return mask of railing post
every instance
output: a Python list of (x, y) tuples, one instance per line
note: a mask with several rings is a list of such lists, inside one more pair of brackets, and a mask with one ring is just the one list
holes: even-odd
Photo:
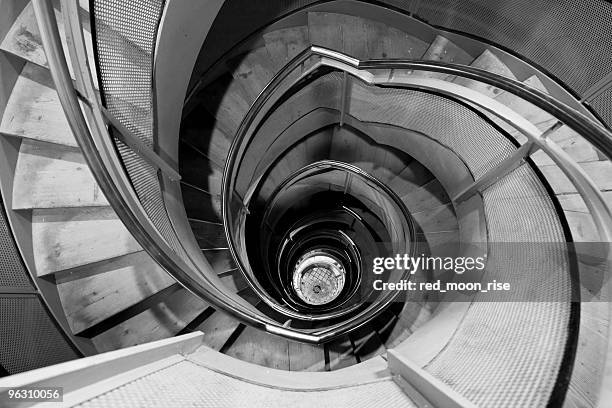
[(466, 200), (475, 194), (488, 188), (509, 173), (524, 163), (526, 158), (533, 153), (538, 150), (533, 141), (528, 141), (508, 157), (491, 169), (485, 174), (463, 190), (454, 197), (453, 201), (458, 204)]

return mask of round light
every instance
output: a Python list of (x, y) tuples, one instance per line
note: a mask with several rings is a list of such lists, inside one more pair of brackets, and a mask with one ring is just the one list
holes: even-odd
[(344, 287), (345, 279), (345, 268), (336, 258), (330, 255), (323, 250), (315, 250), (307, 253), (300, 257), (295, 265), (292, 282), (293, 288), (301, 300), (310, 305), (322, 305), (330, 303), (338, 297)]

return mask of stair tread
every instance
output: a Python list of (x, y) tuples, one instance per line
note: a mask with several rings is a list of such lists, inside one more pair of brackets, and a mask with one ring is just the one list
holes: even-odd
[(78, 278), (79, 272), (73, 273), (76, 277), (65, 282), (60, 282), (57, 286), (65, 314), (71, 329), (75, 333), (80, 332), (144, 300), (150, 296), (171, 285), (176, 282), (162, 269), (154, 262), (146, 252), (141, 251), (136, 253), (118, 258), (96, 266), (85, 271), (88, 276)]
[(327, 350), (329, 354), (329, 367), (331, 371), (351, 366), (357, 363), (357, 360), (353, 352), (353, 346), (349, 338), (344, 337), (330, 343), (326, 344)]
[[(507, 92), (501, 92), (495, 99), (506, 106), (513, 110), (532, 123), (536, 125), (540, 125), (546, 123), (548, 123), (555, 118), (543, 110), (539, 108), (517, 96)], [(542, 83), (537, 77), (538, 76), (534, 75), (522, 82), (523, 83), (546, 93), (546, 89)]]
[(202, 252), (206, 258), (213, 268), (216, 274), (221, 274), (225, 272), (231, 271), (237, 268), (229, 249), (210, 249), (208, 250), (203, 250)]
[(587, 213), (568, 211), (564, 211), (564, 216), (572, 235), (573, 242), (600, 242), (603, 240), (600, 236), (596, 225), (591, 215)]
[[(579, 163), (582, 168), (600, 190), (604, 191), (612, 190), (612, 163), (608, 161), (592, 161)], [(553, 189), (556, 194), (575, 193), (576, 189), (563, 172), (557, 165), (543, 165), (538, 168), (543, 172), (545, 177)]]
[(446, 204), (429, 210), (411, 214), (416, 223), (420, 227), (422, 231), (427, 232), (454, 231), (458, 229), (458, 224), (453, 205), (451, 204)]
[(387, 185), (400, 197), (404, 196), (416, 190), (431, 181), (434, 177), (422, 164), (415, 160), (410, 163), (394, 178)]
[(143, 250), (110, 207), (90, 207), (88, 208), (70, 208), (34, 209), (32, 215), (32, 242), (37, 274), (41, 276), (113, 258)]
[(218, 248), (227, 248), (228, 245), (223, 225), (215, 223), (198, 222), (190, 221), (190, 225), (196, 239), (201, 249)]
[(308, 27), (304, 25), (280, 29), (263, 34), (267, 50), (277, 67), (283, 66), (302, 51), (310, 46), (308, 31)]
[(13, 90), (8, 100), (6, 109), (0, 124), (0, 132), (7, 134), (70, 146), (77, 146), (77, 142), (73, 136), (61, 105), (49, 71), (34, 64), (27, 62), (14, 86)]
[(344, 14), (324, 12), (309, 12), (308, 17), (310, 39), (313, 44), (339, 51), (361, 60), (384, 58), (409, 58), (418, 59), (423, 55), (428, 47), (427, 43), (398, 29), (373, 20)]
[(221, 349), (228, 339), (240, 324), (236, 319), (220, 311), (216, 311), (195, 329), (204, 333), (203, 343), (208, 347), (218, 351)]
[(231, 138), (219, 128), (215, 126), (213, 118), (206, 112), (202, 110), (196, 110), (193, 115), (189, 116), (182, 124), (181, 135), (181, 140), (207, 157), (216, 165), (223, 169), (231, 143)]
[[(474, 59), (471, 55), (448, 39), (438, 34), (422, 57), (423, 60), (428, 60), (454, 63), (458, 64), (469, 65)], [(416, 72), (414, 75), (421, 77), (444, 79), (449, 76), (446, 74), (431, 72), (423, 72)]]
[[(560, 147), (575, 161), (579, 163), (583, 162), (598, 161), (600, 157), (596, 148), (595, 148), (584, 138), (567, 126), (564, 125), (560, 128), (548, 136), (548, 139), (554, 142)], [(554, 164), (553, 160), (548, 155), (542, 151), (538, 151), (531, 156), (531, 159), (538, 165), (543, 165)]]
[(253, 101), (270, 81), (279, 67), (275, 65), (266, 47), (260, 47), (238, 57), (228, 63), (228, 66), (232, 72), (233, 78), (242, 85), (242, 87)]
[(440, 182), (436, 179), (429, 182), (421, 187), (410, 193), (401, 197), (402, 200), (410, 212), (418, 212), (448, 204), (450, 200), (446, 191)]
[(370, 323), (362, 328), (355, 331), (350, 334), (355, 346), (355, 352), (361, 363), (369, 359), (385, 353), (386, 349), (378, 334), (374, 329)]
[[(13, 198), (13, 209), (51, 208), (62, 207), (108, 206), (108, 202), (101, 191), (95, 180), (80, 151), (69, 147), (26, 139), (24, 139), (21, 144), (14, 177)], [(70, 179), (70, 183), (65, 182)]]
[(235, 269), (230, 273), (220, 277), (222, 283), (230, 292), (234, 293), (238, 293), (245, 290), (250, 287), (243, 275), (239, 270)]
[(376, 152), (379, 148), (376, 144), (371, 141), (357, 135), (343, 128), (336, 127), (333, 132), (329, 154), (329, 159), (350, 163), (356, 163), (361, 162), (364, 169), (369, 167), (366, 163), (373, 164), (376, 156)]
[(183, 181), (201, 188), (204, 190), (213, 194), (220, 194), (223, 174), (223, 169), (210, 161), (196, 150), (183, 143), (180, 146), (180, 152), (179, 171)]
[(92, 340), (98, 351), (103, 352), (145, 343), (170, 337), (177, 333), (209, 306), (206, 303), (185, 289), (180, 289), (166, 300), (96, 336)]
[(228, 74), (217, 79), (200, 92), (197, 97), (210, 114), (217, 118), (216, 126), (232, 139), (249, 108), (251, 103), (254, 99), (250, 97), (239, 82), (235, 80)]
[[(0, 45), (0, 49), (16, 55), (25, 60), (43, 67), (48, 68), (48, 64), (41, 38), (32, 3), (30, 2), (24, 8), (11, 27)], [(61, 11), (56, 7), (55, 12), (63, 48), (68, 61), (70, 72), (72, 72), (72, 66), (67, 46), (63, 19), (61, 15)], [(81, 20), (85, 22), (83, 32), (86, 44), (92, 44), (89, 23), (89, 13), (80, 7)], [(95, 70), (95, 61), (92, 48), (86, 45), (88, 59), (91, 69)], [(97, 81), (97, 77), (95, 74), (93, 77), (95, 84)]]
[[(471, 66), (512, 79), (516, 80), (516, 78), (512, 72), (494, 53), (487, 49), (470, 64)], [(461, 77), (457, 77), (454, 81), (456, 83), (481, 93), (490, 97), (494, 97), (502, 92), (499, 88), (477, 81)]]
[(221, 198), (219, 195), (211, 194), (195, 187), (181, 183), (181, 191), (186, 212), (188, 217), (201, 220), (220, 223), (222, 219)]
[(289, 348), (288, 352), (289, 356), (289, 371), (305, 371), (312, 372), (325, 370), (324, 350), (323, 346), (290, 341), (289, 342)]
[(286, 339), (276, 336), (271, 335), (248, 325), (241, 334), (227, 350), (225, 350), (225, 354), (245, 361), (271, 368), (289, 370), (289, 343)]

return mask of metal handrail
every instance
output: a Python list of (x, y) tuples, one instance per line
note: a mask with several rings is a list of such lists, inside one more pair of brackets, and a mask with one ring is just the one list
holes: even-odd
[[(210, 271), (201, 270), (193, 260), (180, 257), (165, 240), (147, 215), (130, 183), (108, 133), (102, 107), (96, 94), (88, 63), (77, 3), (72, 0), (61, 0), (70, 54), (76, 79), (76, 90), (69, 72), (52, 6), (51, 0), (33, 0), (34, 7), (53, 80), (70, 126), (97, 181), (109, 202), (128, 230), (153, 259), (188, 290), (245, 323), (291, 339), (311, 343), (320, 343), (332, 340), (366, 324), (373, 313), (320, 330), (302, 331), (285, 327), (257, 311), (237, 295), (226, 293), (215, 285), (216, 277), (211, 276)], [(337, 52), (312, 46), (294, 59), (279, 72), (262, 92), (245, 117), (230, 150), (230, 159), (224, 171), (223, 212), (225, 220), (228, 209), (231, 177), (228, 177), (237, 153), (236, 148), (264, 105), (290, 72), (313, 56), (327, 59), (327, 66), (344, 70), (358, 77), (369, 79), (367, 69), (415, 69), (447, 73), (479, 80), (520, 96), (561, 120), (578, 132), (608, 157), (612, 159), (612, 137), (605, 129), (559, 102), (518, 82), (474, 68), (438, 62), (410, 61), (371, 61), (361, 62)], [(601, 214), (600, 221), (612, 219), (609, 211), (599, 192), (574, 162), (551, 142), (538, 140), (538, 133), (530, 135), (564, 170), (571, 167), (570, 178), (582, 185), (577, 186), (596, 215)], [(612, 240), (612, 233), (606, 229), (607, 239)], [(231, 252), (236, 256), (230, 239)], [(79, 101), (85, 102), (83, 107)]]
[[(464, 87), (441, 80), (422, 78), (391, 78), (394, 69), (429, 71), (464, 77), (491, 85), (520, 97), (555, 117), (577, 132), (612, 161), (612, 134), (607, 130), (584, 115), (544, 93), (512, 79), (473, 67), (443, 62), (399, 60), (376, 60), (360, 61), (338, 52), (315, 46), (311, 46), (298, 55), (274, 76), (258, 97), (245, 117), (238, 130), (231, 146), (224, 173), (223, 192), (224, 196), (223, 205), (224, 217), (226, 221), (230, 193), (233, 189), (232, 179), (235, 171), (235, 161), (242, 152), (236, 149), (244, 145), (243, 141), (247, 130), (252, 128), (259, 111), (270, 101), (275, 90), (292, 71), (314, 55), (321, 59), (293, 82), (286, 92), (321, 66), (331, 67), (350, 74), (369, 84), (384, 87), (396, 87), (433, 90), (469, 101), (497, 116), (517, 129), (539, 148), (546, 152), (574, 184), (577, 190), (583, 197), (594, 219), (602, 240), (612, 243), (612, 211), (608, 206), (597, 187), (579, 165), (572, 160), (570, 156), (552, 141), (542, 136), (541, 132), (532, 124), (502, 104), (482, 94)], [(369, 71), (388, 70), (388, 75), (376, 75)], [(232, 237), (228, 235), (231, 248)]]
[[(403, 202), (389, 187), (367, 172), (351, 164), (330, 160), (323, 160), (307, 165), (289, 175), (275, 190), (271, 195), (273, 197), (277, 196), (279, 192), (291, 184), (297, 179), (313, 172), (324, 170), (339, 170), (359, 177), (369, 183), (374, 190), (381, 191), (397, 206), (403, 217), (408, 235), (405, 239), (405, 244), (411, 248), (409, 252), (407, 247), (403, 252), (413, 255), (415, 247), (410, 244), (415, 242), (415, 231), (412, 217)], [(244, 275), (248, 282), (264, 302), (273, 309), (293, 319), (312, 321), (332, 320), (360, 308), (356, 306), (349, 310), (342, 309), (337, 311), (314, 315), (304, 314), (284, 307), (267, 294), (249, 269)], [(383, 295), (377, 304), (389, 304), (400, 293), (396, 292), (390, 292)], [(272, 198), (272, 203), (268, 208), (262, 218), (267, 219), (276, 198)], [(409, 273), (405, 273), (400, 279), (405, 279)], [(377, 307), (375, 311), (380, 312), (383, 308)], [(242, 229), (245, 224), (241, 223)], [(368, 313), (369, 318), (373, 317)]]
[[(433, 79), (404, 77), (393, 80), (391, 75), (394, 69), (407, 69), (439, 72), (481, 81), (522, 97), (526, 100), (551, 114), (561, 116), (566, 125), (575, 130), (580, 129), (586, 133), (585, 139), (596, 146), (606, 145), (607, 149), (599, 149), (612, 160), (612, 135), (606, 129), (564, 104), (539, 91), (514, 80), (476, 68), (443, 62), (388, 60), (359, 61), (341, 53), (312, 45), (299, 54), (279, 71), (262, 91), (241, 123), (231, 146), (224, 171), (223, 192), (223, 215), (227, 238), (236, 263), (248, 281), (246, 269), (234, 247), (235, 238), (230, 230), (230, 205), (232, 196), (238, 196), (233, 187), (237, 161), (244, 153), (246, 144), (244, 140), (249, 130), (252, 137), (262, 116), (295, 87), (321, 67), (333, 68), (348, 73), (370, 85), (432, 90), (469, 101), (497, 116), (514, 127), (526, 136), (529, 141), (548, 154), (574, 184), (584, 200), (594, 219), (602, 241), (612, 242), (612, 212), (597, 187), (581, 167), (564, 151), (552, 141), (546, 138), (546, 132), (540, 132), (533, 124), (500, 103), (482, 94), (459, 85)], [(283, 95), (273, 95), (291, 72), (312, 57), (319, 57), (319, 61), (313, 64), (309, 69), (287, 86)], [(337, 325), (320, 332), (324, 334), (347, 329), (343, 326)], [(388, 70), (388, 75), (375, 74), (369, 71)], [(536, 149), (527, 149), (526, 156), (534, 153)], [(251, 197), (247, 194), (244, 198), (243, 206)], [(379, 310), (387, 305), (381, 304)], [(372, 310), (372, 316), (378, 311)]]
[[(124, 224), (137, 241), (157, 263), (181, 283), (188, 290), (218, 307), (223, 309), (241, 321), (263, 329), (275, 323), (263, 315), (258, 315), (235, 298), (218, 289), (207, 280), (206, 271), (198, 271), (190, 261), (179, 257), (167, 243), (148, 217), (129, 181), (118, 158), (107, 129), (98, 97), (95, 91), (87, 57), (84, 37), (79, 15), (78, 3), (70, 0), (62, 0), (62, 14), (65, 20), (66, 34), (76, 81), (76, 90), (66, 60), (51, 0), (32, 0), (49, 66), (61, 104), (65, 112), (70, 127), (97, 182), (100, 186), (110, 204)], [(80, 100), (83, 101), (88, 120), (84, 116)], [(307, 335), (302, 336), (307, 341), (317, 341)]]

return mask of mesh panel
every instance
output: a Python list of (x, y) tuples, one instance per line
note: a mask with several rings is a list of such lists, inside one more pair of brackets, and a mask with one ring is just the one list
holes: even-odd
[(603, 121), (608, 124), (609, 127), (612, 127), (612, 88), (609, 89), (598, 96), (598, 97), (591, 101), (591, 105), (600, 116)]
[[(101, 85), (107, 109), (148, 147), (153, 148), (154, 144), (153, 117), (153, 85), (152, 81), (153, 57), (159, 19), (164, 5), (164, 0), (140, 0), (136, 1), (108, 0), (95, 0), (93, 9)], [(149, 217), (170, 246), (180, 252), (181, 247), (174, 233), (164, 205), (157, 170), (151, 166), (128, 146), (115, 139), (118, 150), (137, 195)]]
[(571, 0), (516, 0), (505, 2), (490, 0), (436, 0), (434, 1), (421, 1), (417, 14), (431, 24), (471, 34), (506, 47), (538, 64), (581, 94), (612, 70), (612, 35), (612, 4), (602, 0), (579, 1)]
[[(548, 402), (557, 379), (567, 341), (570, 315), (570, 276), (564, 234), (553, 204), (537, 177), (528, 165), (523, 165), (483, 192), (483, 199), (489, 234), (489, 254), (486, 281), (496, 280), (511, 283), (514, 292), (534, 294), (540, 299), (567, 299), (567, 302), (474, 302), (451, 341), (426, 369), (479, 406), (504, 407), (527, 407), (544, 406)], [(532, 242), (532, 245), (524, 245), (494, 244), (509, 242)], [(486, 297), (490, 294), (477, 294), (477, 299)]]
[(475, 177), (480, 177), (513, 152), (516, 148), (494, 128), (469, 109), (451, 100), (436, 95), (415, 91), (371, 87), (361, 84), (353, 85), (350, 114), (363, 121), (390, 124), (423, 133), (447, 146), (463, 159)]
[(0, 344), (0, 363), (9, 373), (13, 374), (67, 361), (78, 357), (52, 323), (49, 317), (36, 296), (27, 297), (0, 297)]
[(5, 217), (4, 210), (0, 201), (0, 253), (2, 257), (0, 264), (0, 287), (25, 288), (31, 288), (32, 286), (28, 278), (27, 272), (22, 264), (20, 256), (15, 245)]

